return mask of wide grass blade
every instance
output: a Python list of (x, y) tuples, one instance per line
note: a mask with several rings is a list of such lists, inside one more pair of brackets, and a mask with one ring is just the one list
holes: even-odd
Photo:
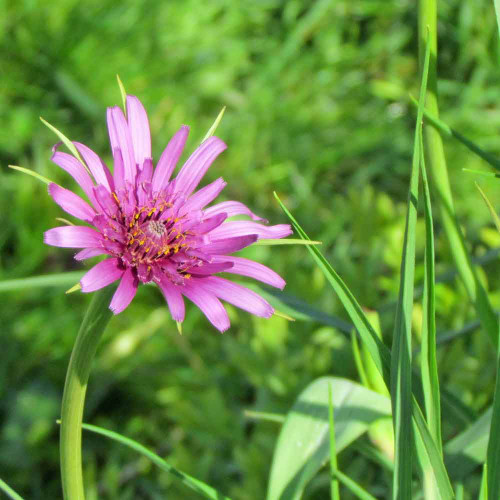
[[(432, 127), (426, 127), (425, 133), (427, 148), (433, 181), (433, 186), (437, 195), (436, 204), (439, 210), (444, 231), (457, 269), (471, 302), (474, 306), (478, 317), (491, 340), (496, 346), (498, 333), (498, 320), (485, 289), (472, 265), (462, 232), (455, 214), (451, 189), (448, 174), (442, 139), (440, 133)], [(419, 42), (421, 61), (423, 65), (425, 42), (428, 36), (431, 47), (431, 55), (429, 69), (428, 89), (426, 101), (426, 107), (430, 114), (439, 119), (439, 114), (437, 94), (437, 13), (436, 0), (419, 0)]]
[(10, 499), (15, 500), (24, 500), (23, 497), (22, 497), (18, 494), (9, 486), (1, 479), (0, 480), (0, 491), (3, 491)]
[[(390, 385), (390, 352), (378, 337), (359, 304), (349, 289), (322, 254), (316, 246), (305, 246), (318, 266), (322, 271), (348, 313), (358, 332), (362, 341), (367, 348), (379, 372), (383, 377), (386, 385)], [(441, 495), (441, 499), (453, 499), (453, 491), (440, 454), (430, 434), (417, 401), (413, 397), (412, 404), (412, 413), (415, 429), (421, 436), (425, 451), (432, 466), (432, 470)], [(290, 220), (295, 230), (300, 237), (309, 240), (307, 235), (297, 221), (280, 200), (276, 193), (274, 195), (283, 210)]]
[(181, 481), (185, 485), (206, 498), (213, 500), (230, 500), (229, 497), (222, 494), (215, 489), (203, 482), (183, 472), (169, 464), (160, 457), (139, 443), (118, 433), (96, 426), (88, 424), (82, 424), (83, 429), (99, 434), (125, 445), (141, 454), (150, 460), (159, 467)]
[(390, 400), (350, 380), (334, 377), (323, 377), (311, 383), (298, 397), (287, 416), (280, 433), (274, 453), (267, 496), (268, 500), (292, 500), (300, 498), (305, 486), (330, 457), (328, 394), (328, 389), (331, 384), (335, 426), (335, 445), (337, 454), (365, 432), (371, 423), (390, 414)]
[[(500, 498), (500, 337), (499, 339), (497, 353), (497, 363), (496, 380), (493, 404), (493, 410), (490, 433), (487, 452), (487, 460), (486, 465), (489, 472), (487, 475), (487, 484), (488, 498), (494, 500)], [(476, 183), (476, 186), (484, 200), (491, 214), (497, 229), (500, 233), (500, 220), (493, 206), (485, 194)]]
[(490, 408), (468, 428), (459, 434), (446, 444), (444, 448), (445, 458), (445, 462), (451, 478), (455, 480), (465, 479), (470, 473), (486, 460), (487, 456), (487, 449), (490, 432), (490, 428), (492, 416), (492, 409)]

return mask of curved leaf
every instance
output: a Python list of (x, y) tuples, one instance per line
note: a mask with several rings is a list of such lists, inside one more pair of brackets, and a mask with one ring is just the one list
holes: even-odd
[(336, 451), (341, 451), (366, 431), (370, 424), (381, 418), (390, 416), (390, 400), (350, 380), (334, 377), (323, 377), (311, 383), (299, 396), (287, 416), (280, 433), (274, 454), (268, 490), (268, 500), (289, 499), (299, 499), (305, 486), (329, 458), (328, 385), (332, 387), (332, 403), (334, 410)]

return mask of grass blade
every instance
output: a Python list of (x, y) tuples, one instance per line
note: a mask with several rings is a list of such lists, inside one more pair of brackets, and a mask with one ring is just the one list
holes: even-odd
[(219, 113), (214, 122), (204, 137), (201, 142), (202, 143), (210, 137), (213, 136), (216, 130), (222, 119), (226, 109), (226, 106), (224, 106)]
[(429, 67), (430, 49), (430, 43), (427, 43), (422, 75), (418, 110), (415, 131), (414, 146), (408, 202), (401, 268), (401, 276), (399, 298), (397, 307), (391, 359), (391, 382), (390, 387), (395, 438), (395, 472), (393, 478), (393, 499), (411, 499), (412, 459), (412, 454), (407, 451), (413, 440), (411, 418), (412, 389), (411, 384), (412, 377), (411, 370), (411, 320), (413, 305), (415, 262), (416, 231), (419, 179), (421, 152), (421, 127)]
[[(491, 423), (490, 434), (488, 443), (486, 469), (490, 471), (487, 475), (487, 490), (489, 499), (495, 499), (500, 498), (500, 337), (499, 339), (497, 353), (497, 364), (496, 379), (493, 403), (493, 411)], [(476, 182), (476, 186), (484, 200), (491, 214), (497, 229), (500, 233), (500, 220), (494, 208), (485, 194)]]
[(39, 180), (48, 185), (49, 184), (53, 182), (49, 179), (43, 176), (32, 170), (25, 168), (19, 166), (9, 165), (9, 168), (19, 171), (34, 177)]
[(464, 479), (475, 469), (486, 460), (486, 456), (492, 415), (492, 409), (490, 408), (470, 426), (447, 443), (444, 448), (446, 465), (453, 480), (460, 480)]
[[(425, 122), (429, 124), (437, 130), (440, 134), (450, 138), (453, 138), (460, 142), (472, 152), (484, 160), (491, 166), (497, 170), (500, 170), (500, 160), (493, 155), (485, 151), (472, 141), (464, 136), (462, 134), (451, 127), (439, 118), (432, 114), (428, 109), (424, 109), (424, 114)], [(411, 96), (410, 97), (410, 101), (414, 106), (418, 106), (418, 101)], [(495, 176), (496, 174), (491, 174)]]
[(297, 244), (302, 245), (320, 245), (323, 243), (319, 241), (307, 241), (300, 239), (286, 238), (284, 239), (264, 239), (258, 240), (252, 245), (261, 246), (265, 246), (288, 245), (293, 245)]
[(500, 348), (497, 353), (497, 369), (496, 380), (493, 404), (493, 411), (488, 445), (487, 454), (487, 460), (486, 464), (489, 471), (487, 481), (488, 498), (492, 500), (500, 498)]
[[(422, 329), (421, 372), (427, 424), (434, 441), (442, 456), (441, 418), (439, 383), (436, 356), (435, 294), (435, 260), (432, 212), (429, 188), (425, 165), (422, 136), (420, 132), (421, 150), (421, 156), (420, 160), (424, 197), (424, 211), (426, 238), (424, 265), (423, 321)], [(427, 462), (423, 460), (422, 466), (424, 477), (424, 494), (427, 499), (439, 498), (432, 472)]]
[(431, 201), (423, 151), (421, 149), (421, 164), (424, 200), (424, 212), (426, 235), (423, 307), (424, 322), (422, 332), (421, 371), (427, 422), (432, 436), (438, 448), (442, 454), (441, 418), (439, 382), (436, 355), (435, 295), (435, 258), (433, 225)]
[[(471, 261), (460, 226), (456, 218), (444, 151), (443, 144), (440, 133), (432, 127), (425, 127), (425, 134), (434, 188), (437, 195), (436, 204), (439, 210), (443, 227), (456, 267), (470, 299), (476, 310), (477, 315), (492, 342), (496, 345), (498, 330), (498, 319), (492, 307), (485, 289), (472, 265)], [(426, 101), (426, 107), (432, 116), (439, 118), (437, 94), (437, 13), (436, 0), (419, 0), (419, 41), (421, 60), (423, 65), (425, 41), (428, 33), (431, 50), (429, 70), (428, 89)]]
[(488, 468), (487, 464), (483, 464), (483, 471), (481, 481), (480, 491), (478, 496), (478, 500), (489, 500), (490, 497), (492, 500), (496, 500), (498, 497), (489, 496), (488, 491)]
[(334, 413), (332, 401), (332, 396), (331, 384), (328, 385), (328, 404), (329, 416), (330, 458), (331, 486), (331, 500), (340, 500), (339, 485), (338, 481), (336, 478), (335, 473), (338, 469), (337, 462), (336, 445), (335, 440)]
[(82, 424), (83, 429), (99, 434), (118, 442), (138, 452), (152, 461), (156, 465), (173, 476), (178, 479), (185, 485), (206, 498), (214, 500), (230, 500), (230, 499), (203, 482), (183, 472), (172, 466), (160, 457), (139, 443), (118, 433), (96, 426), (88, 424)]
[(79, 160), (89, 174), (92, 175), (89, 169), (83, 160), (77, 149), (73, 143), (60, 131), (41, 117), (40, 119), (44, 125), (45, 125), (52, 131), (56, 134), (65, 145), (74, 157)]
[[(347, 286), (325, 258), (316, 246), (305, 246), (341, 301), (358, 332), (363, 343), (368, 350), (379, 372), (383, 377), (386, 385), (390, 385), (390, 352), (378, 337), (361, 307)], [(430, 434), (419, 406), (414, 397), (412, 403), (412, 415), (415, 429), (421, 436), (425, 452), (429, 459), (436, 482), (439, 488), (442, 499), (454, 499), (453, 491), (441, 456)], [(276, 193), (274, 195), (283, 210), (290, 220), (297, 234), (304, 239), (309, 240), (308, 236), (293, 216), (280, 200)]]
[(376, 498), (370, 494), (365, 490), (357, 483), (353, 480), (338, 470), (335, 470), (333, 473), (338, 480), (352, 492), (355, 496), (361, 500), (376, 500)]
[(46, 275), (31, 277), (0, 281), (0, 292), (7, 292), (42, 287), (65, 287), (74, 284), (75, 281), (79, 281), (85, 273), (82, 271), (78, 271), (74, 272), (69, 272)]
[(10, 499), (15, 500), (23, 500), (23, 497), (22, 497), (18, 494), (9, 486), (1, 479), (0, 480), (0, 491), (3, 491)]

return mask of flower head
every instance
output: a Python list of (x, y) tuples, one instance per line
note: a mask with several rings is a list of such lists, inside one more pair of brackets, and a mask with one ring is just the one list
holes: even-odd
[[(163, 292), (174, 321), (183, 322), (185, 314), (183, 295), (197, 305), (216, 328), (224, 332), (229, 326), (229, 319), (220, 299), (261, 317), (269, 317), (274, 313), (271, 305), (256, 293), (216, 274), (226, 272), (250, 277), (282, 289), (285, 283), (274, 271), (254, 261), (230, 255), (262, 238), (283, 238), (292, 233), (289, 225), (267, 226), (258, 222), (266, 222), (238, 201), (226, 201), (208, 207), (227, 184), (221, 178), (195, 191), (206, 172), (218, 155), (226, 149), (225, 142), (213, 136), (204, 141), (186, 161), (175, 178), (171, 177), (187, 140), (189, 128), (183, 125), (169, 142), (154, 169), (151, 151), (150, 129), (146, 112), (138, 98), (130, 95), (126, 98), (127, 118), (119, 107), (107, 108), (107, 122), (114, 163), (113, 174), (98, 155), (86, 146), (77, 142), (73, 143), (86, 165), (73, 156), (59, 151), (57, 144), (53, 149), (52, 160), (74, 178), (88, 198), (90, 204), (71, 191), (53, 183), (49, 184), (49, 194), (65, 211), (91, 225), (56, 227), (45, 232), (44, 240), (48, 245), (83, 249), (74, 256), (77, 261), (104, 254), (111, 256), (90, 269), (80, 281), (82, 292), (92, 292), (121, 279), (109, 307), (116, 315), (130, 304), (140, 283), (155, 282)], [(234, 215), (247, 215), (253, 220), (225, 221)]]

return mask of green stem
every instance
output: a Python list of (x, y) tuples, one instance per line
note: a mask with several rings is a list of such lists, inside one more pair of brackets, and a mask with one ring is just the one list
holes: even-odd
[[(425, 134), (433, 182), (437, 198), (436, 202), (440, 211), (442, 224), (459, 274), (469, 297), (475, 308), (483, 327), (495, 345), (497, 342), (498, 320), (490, 303), (485, 289), (480, 282), (476, 272), (472, 265), (459, 224), (456, 218), (453, 203), (442, 139), (438, 131), (432, 127), (425, 127)], [(423, 52), (425, 48), (425, 42), (428, 35), (431, 49), (426, 104), (427, 111), (432, 115), (439, 119), (437, 83), (437, 0), (419, 0), (419, 51), (421, 64), (423, 64)]]
[(84, 500), (84, 495), (81, 456), (82, 421), (86, 389), (93, 359), (102, 334), (112, 315), (108, 307), (115, 287), (107, 287), (95, 293), (80, 328), (72, 353), (67, 372), (62, 403), (61, 418), (60, 441), (61, 475), (64, 498), (70, 500)]

